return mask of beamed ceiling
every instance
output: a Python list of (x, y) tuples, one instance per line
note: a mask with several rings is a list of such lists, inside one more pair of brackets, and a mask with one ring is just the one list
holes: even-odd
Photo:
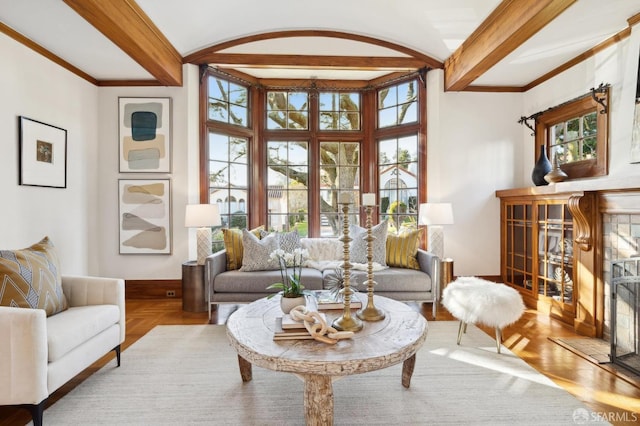
[(0, 0), (0, 30), (96, 85), (149, 85), (182, 86), (184, 63), (205, 64), (230, 72), (241, 72), (249, 78), (266, 81), (323, 79), (349, 81), (370, 81), (392, 73), (407, 73), (422, 69), (444, 68), (446, 91), (525, 91), (629, 36), (633, 25), (640, 21), (640, 0), (432, 0), (325, 0), (317, 3), (295, 0), (238, 0), (227, 2), (204, 0), (57, 0)]

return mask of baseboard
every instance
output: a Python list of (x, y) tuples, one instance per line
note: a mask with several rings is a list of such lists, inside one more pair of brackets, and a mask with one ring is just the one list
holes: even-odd
[(125, 280), (125, 295), (126, 299), (146, 299), (173, 298), (182, 299), (182, 281), (178, 279), (172, 280)]

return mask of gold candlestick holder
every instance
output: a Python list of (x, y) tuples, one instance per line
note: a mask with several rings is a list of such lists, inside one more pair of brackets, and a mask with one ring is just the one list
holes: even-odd
[(343, 288), (340, 292), (343, 294), (344, 306), (344, 310), (342, 315), (333, 321), (332, 326), (339, 331), (350, 331), (354, 332), (359, 331), (363, 328), (363, 322), (355, 316), (352, 316), (350, 307), (351, 295), (354, 293), (350, 286), (350, 270), (352, 265), (349, 260), (350, 256), (350, 243), (352, 240), (349, 235), (349, 220), (348, 215), (349, 207), (349, 203), (341, 203), (343, 215), (343, 234), (340, 239), (343, 243), (344, 247), (343, 276)]
[(366, 218), (367, 236), (364, 238), (367, 242), (367, 259), (368, 263), (367, 270), (367, 290), (368, 296), (366, 306), (356, 314), (361, 319), (367, 321), (379, 321), (385, 319), (385, 312), (374, 305), (374, 287), (376, 283), (373, 279), (373, 241), (377, 238), (372, 235), (372, 222), (371, 218), (372, 212), (372, 206), (365, 206)]

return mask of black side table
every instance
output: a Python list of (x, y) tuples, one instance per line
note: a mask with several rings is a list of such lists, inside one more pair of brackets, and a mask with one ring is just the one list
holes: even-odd
[(207, 311), (207, 305), (204, 278), (204, 265), (198, 265), (196, 261), (189, 261), (182, 264), (182, 307), (183, 311), (194, 312), (203, 312)]

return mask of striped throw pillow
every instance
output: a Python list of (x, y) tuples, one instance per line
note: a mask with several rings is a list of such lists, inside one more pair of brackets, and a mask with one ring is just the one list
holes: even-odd
[(417, 259), (417, 253), (420, 243), (422, 228), (419, 229), (410, 231), (399, 234), (388, 234), (386, 241), (386, 261), (388, 266), (420, 270), (420, 266)]

